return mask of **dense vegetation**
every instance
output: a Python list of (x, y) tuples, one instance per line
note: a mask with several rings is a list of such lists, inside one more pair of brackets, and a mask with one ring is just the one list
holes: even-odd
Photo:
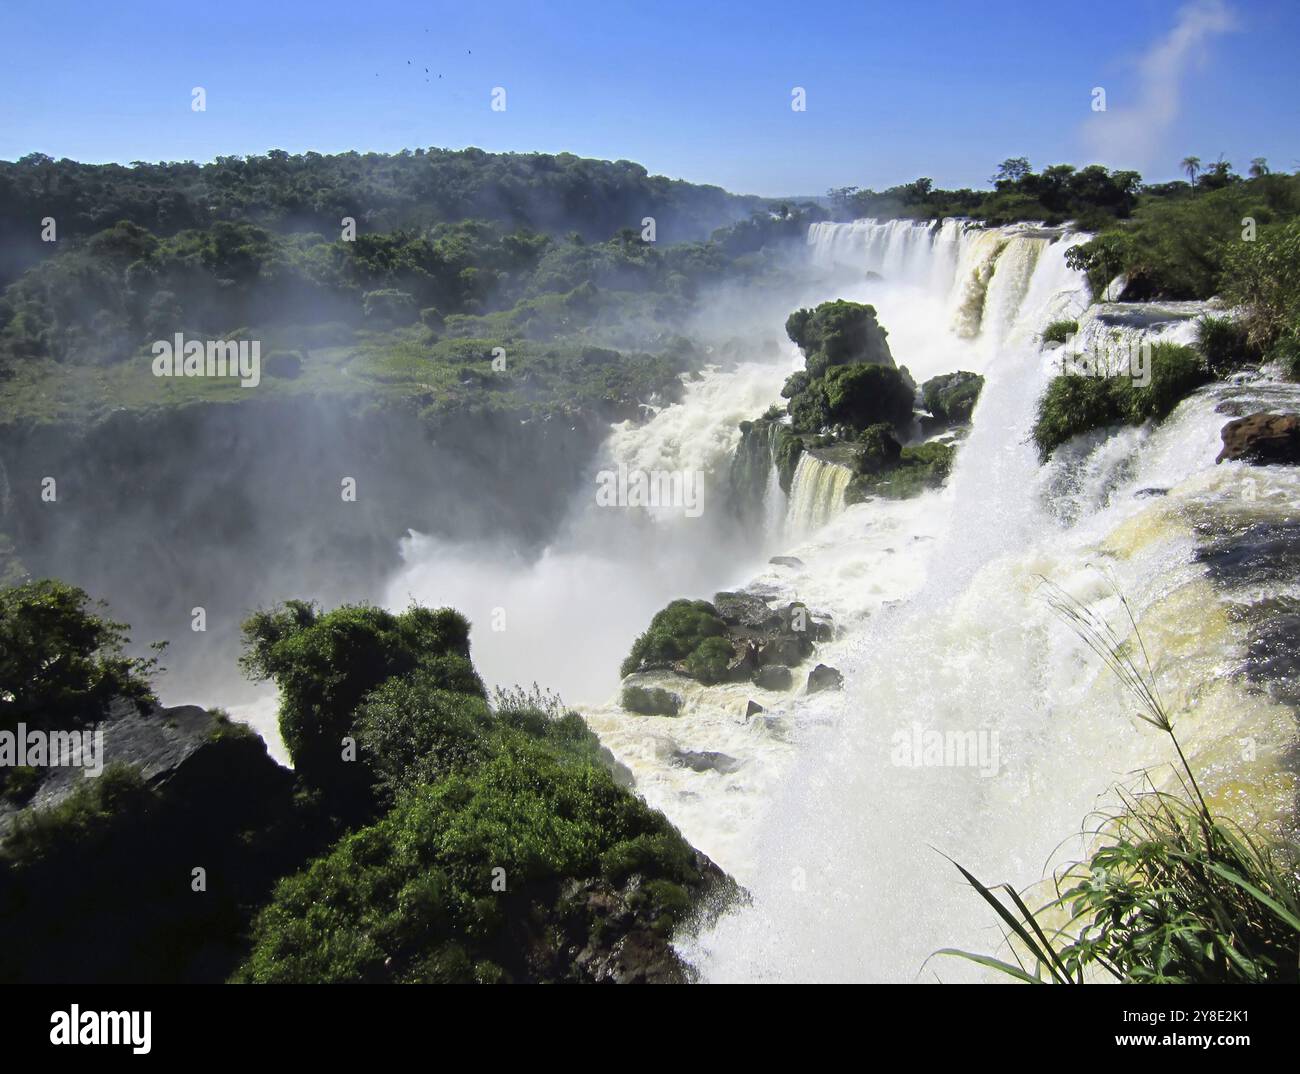
[[(468, 624), (455, 612), (414, 607), (398, 616), (369, 607), (342, 607), (325, 615), (299, 602), (251, 617), (246, 626), (248, 670), (275, 678), (281, 689), (281, 728), (303, 780), (358, 809), (362, 801), (379, 818), (348, 835), (306, 870), (281, 882), (253, 926), (253, 950), (238, 977), (250, 981), (484, 981), (581, 978), (590, 971), (572, 958), (608, 934), (648, 928), (662, 944), (693, 907), (707, 879), (695, 854), (663, 817), (616, 784), (597, 741), (576, 713), (541, 695), (504, 694), (490, 707), (468, 657)], [(665, 950), (659, 954), (666, 973), (674, 964)]]
[[(48, 578), (0, 590), (0, 706), (0, 730), (12, 730), (20, 721), (31, 727), (66, 727), (94, 721), (103, 715), (114, 700), (127, 700), (143, 707), (154, 700), (149, 678), (157, 668), (156, 659), (125, 656), (126, 625), (97, 615), (88, 594), (77, 588)], [(9, 769), (0, 766), (0, 791)]]
[(881, 191), (848, 187), (832, 189), (828, 194), (835, 212), (843, 218), (864, 217), (938, 220), (947, 217), (969, 217), (993, 226), (1025, 221), (1058, 224), (1073, 220), (1082, 228), (1092, 229), (1129, 216), (1137, 205), (1142, 177), (1134, 171), (1113, 171), (1096, 164), (1079, 169), (1067, 164), (1051, 165), (1036, 174), (1025, 157), (1005, 160), (992, 179), (993, 191), (935, 189), (930, 179), (922, 178)]
[[(146, 779), (134, 763), (116, 763), (47, 804), (18, 811), (0, 847), (0, 980), (196, 980), (329, 981), (680, 980), (687, 973), (667, 944), (675, 929), (729, 883), (667, 823), (619, 783), (612, 759), (578, 717), (549, 696), (515, 690), (489, 700), (468, 656), (468, 623), (454, 611), (413, 607), (397, 615), (367, 606), (346, 606), (327, 612), (296, 600), (251, 616), (245, 626), (247, 672), (276, 680), (281, 690), (281, 726), (296, 772), (274, 766), (256, 734), (194, 708), (185, 717), (206, 736), (164, 779)], [(148, 722), (180, 718), (147, 702), (149, 662), (122, 662), (118, 652), (123, 627), (97, 617), (84, 593), (51, 581), (0, 592), (0, 631), (14, 643), (19, 701), (61, 728), (98, 720), (112, 691), (107, 737), (117, 736), (125, 710)], [(22, 673), (25, 652), (48, 653), (35, 675)], [(204, 867), (206, 887), (191, 887), (193, 866)]]
[(1205, 357), (1195, 349), (1171, 343), (1152, 344), (1149, 383), (1142, 383), (1127, 375), (1101, 376), (1071, 372), (1053, 378), (1040, 401), (1032, 436), (1042, 461), (1072, 437), (1091, 430), (1119, 424), (1139, 425), (1147, 421), (1162, 421), (1191, 392), (1213, 378)]
[(886, 340), (887, 332), (878, 323), (874, 307), (844, 300), (838, 300), (792, 313), (786, 323), (787, 334), (805, 354), (805, 369), (790, 375), (781, 393), (787, 399), (792, 429), (802, 433), (820, 433), (834, 424), (859, 432), (882, 421), (903, 429), (911, 423), (916, 387), (906, 369), (896, 367)]
[[(685, 321), (704, 287), (728, 276), (747, 280), (768, 271), (772, 249), (800, 239), (817, 207), (777, 205), (647, 174), (637, 164), (584, 160), (568, 155), (496, 155), (464, 151), (222, 158), (212, 164), (94, 166), (33, 156), (0, 167), (0, 232), (10, 256), (0, 268), (0, 371), (7, 406), (17, 415), (45, 417), (98, 412), (112, 405), (168, 405), (194, 398), (243, 399), (230, 382), (161, 381), (149, 374), (150, 345), (182, 333), (190, 340), (258, 340), (267, 376), (264, 390), (415, 395), (435, 405), (517, 409), (626, 406), (675, 387), (677, 375), (703, 357), (665, 327)], [(37, 222), (53, 219), (57, 241), (41, 242)]]

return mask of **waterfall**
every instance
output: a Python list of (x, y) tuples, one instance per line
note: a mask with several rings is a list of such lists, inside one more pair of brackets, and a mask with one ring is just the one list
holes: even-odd
[[(1187, 339), (1192, 309), (1088, 308), (1086, 287), (1062, 257), (1070, 242), (1026, 228), (959, 236), (953, 282), (943, 301), (950, 312), (969, 300), (971, 275), (988, 265), (977, 338), (987, 383), (947, 489), (917, 499), (907, 517), (870, 502), (850, 509), (818, 539), (842, 541), (892, 528), (892, 557), (845, 571), (841, 557), (803, 587), (833, 599), (838, 585), (863, 591), (928, 532), (911, 565), (921, 577), (900, 599), (880, 601), (833, 654), (847, 681), (834, 702), (813, 698), (801, 708), (796, 749), (741, 867), (753, 902), (683, 948), (709, 980), (962, 980), (983, 975), (965, 963), (925, 959), (941, 946), (993, 952), (999, 937), (989, 910), (939, 852), (953, 856), (985, 880), (1029, 888), (1043, 880), (1045, 866), (1086, 854), (1082, 827), (1116, 784), (1149, 767), (1158, 781), (1170, 778), (1168, 741), (1131, 717), (1124, 692), (1042, 599), (1041, 578), (1048, 578), (1126, 633), (1126, 619), (1110, 584), (1128, 599), (1182, 741), (1215, 806), (1246, 819), (1284, 823), (1294, 802), (1295, 686), (1266, 658), (1272, 608), (1298, 606), (1300, 477), (1285, 467), (1215, 466), (1221, 424), (1251, 409), (1300, 407), (1300, 387), (1262, 382), (1209, 386), (1188, 399), (1161, 427), (1102, 433), (1039, 466), (1027, 439), (1037, 399), (1055, 369), (1053, 348), (1040, 349), (1036, 338), (1049, 319), (1072, 317), (1091, 346), (1121, 346), (1145, 338)], [(856, 248), (860, 265), (888, 263), (873, 226), (824, 226), (817, 239), (844, 265)], [(971, 764), (924, 757), (915, 745), (929, 739), (970, 744)], [(881, 323), (900, 327), (888, 290), (877, 290)], [(1070, 510), (1059, 510), (1067, 484)]]
[(845, 492), (853, 473), (848, 467), (826, 461), (807, 451), (800, 456), (792, 479), (786, 521), (791, 536), (805, 535), (822, 526), (844, 507)]

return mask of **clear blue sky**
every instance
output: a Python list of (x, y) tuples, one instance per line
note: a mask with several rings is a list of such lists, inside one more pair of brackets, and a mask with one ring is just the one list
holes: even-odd
[[(624, 3), (619, 0), (416, 2), (400, 0), (209, 0), (205, 2), (6, 0), (0, 8), (0, 159), (36, 151), (88, 161), (195, 160), (281, 148), (290, 151), (394, 150), (419, 146), (558, 151), (640, 161), (653, 172), (769, 195), (821, 193), (835, 185), (885, 186), (926, 174), (943, 186), (982, 185), (1000, 159), (1024, 154), (1035, 166), (1062, 161), (1138, 168), (1151, 181), (1176, 177), (1182, 156), (1225, 157), (1241, 170), (1257, 155), (1277, 170), (1300, 169), (1300, 3), (1295, 0), (1014, 0), (809, 3)], [(190, 111), (193, 86), (207, 89), (207, 112)], [(794, 86), (807, 90), (807, 112), (791, 111)], [(495, 86), (507, 89), (505, 112), (488, 107)], [(1105, 88), (1107, 111), (1092, 112), (1092, 89)]]

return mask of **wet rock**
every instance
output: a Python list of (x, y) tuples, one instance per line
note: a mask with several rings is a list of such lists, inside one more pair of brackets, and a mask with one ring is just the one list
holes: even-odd
[(733, 773), (743, 766), (743, 762), (724, 753), (713, 751), (679, 751), (672, 753), (672, 763), (678, 767), (686, 767), (697, 772), (715, 771), (724, 774)]
[(746, 723), (756, 715), (764, 712), (765, 710), (763, 706), (752, 700), (748, 700), (745, 716)]
[(720, 592), (715, 595), (713, 603), (718, 615), (730, 626), (738, 627), (746, 631), (760, 631), (772, 629), (777, 621), (775, 614), (763, 599), (750, 593), (738, 592)]
[(760, 653), (759, 648), (753, 641), (737, 641), (735, 656), (727, 663), (727, 678), (731, 681), (740, 681), (752, 677), (760, 665)]
[(1235, 460), (1258, 464), (1300, 464), (1300, 415), (1259, 412), (1228, 422), (1220, 432), (1224, 447), (1215, 461)]
[(793, 681), (792, 671), (786, 666), (773, 664), (760, 668), (754, 677), (754, 683), (761, 688), (769, 690), (782, 691), (790, 689)]
[[(292, 784), (292, 773), (271, 759), (262, 740), (250, 730), (197, 706), (155, 707), (143, 714), (131, 702), (117, 701), (110, 706), (107, 717), (93, 728), (102, 733), (102, 763), (131, 765), (153, 786), (183, 793), (185, 798), (209, 800), (215, 813), (220, 811), (220, 799), (229, 794), (226, 775), (237, 770), (241, 793), (251, 800), (279, 801)], [(0, 795), (0, 839), (5, 837), (14, 815), (24, 807), (45, 810), (58, 805), (87, 779), (82, 767), (65, 765), (36, 768), (37, 784), (18, 802)]]
[(683, 701), (680, 696), (662, 688), (629, 685), (624, 687), (621, 697), (621, 707), (627, 711), (644, 715), (678, 716)]
[(1196, 553), (1196, 561), (1206, 564), (1212, 580), (1219, 584), (1233, 587), (1290, 583), (1300, 574), (1300, 520), (1288, 520), (1283, 522), (1262, 522), (1206, 535), (1211, 539)]
[(783, 665), (787, 668), (800, 663), (811, 650), (811, 640), (805, 637), (790, 635), (782, 635), (763, 643), (758, 650), (758, 664), (763, 667), (771, 665)]
[(769, 563), (773, 565), (785, 566), (795, 568), (801, 568), (805, 566), (804, 562), (797, 557), (779, 555), (770, 558)]
[(1167, 495), (1169, 490), (1167, 488), (1151, 487), (1136, 490), (1134, 493), (1134, 498), (1143, 498), (1162, 497)]
[(842, 673), (829, 665), (819, 664), (809, 673), (807, 685), (808, 694), (828, 689), (841, 689), (843, 682)]

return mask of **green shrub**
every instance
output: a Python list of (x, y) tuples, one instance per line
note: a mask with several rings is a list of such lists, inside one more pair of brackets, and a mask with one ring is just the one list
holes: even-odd
[(358, 706), (368, 693), (386, 681), (422, 666), (446, 688), (461, 689), (468, 687), (481, 696), (484, 690), (469, 666), (469, 623), (453, 609), (431, 610), (415, 606), (398, 615), (367, 605), (345, 605), (322, 615), (312, 603), (291, 600), (268, 611), (259, 611), (243, 623), (244, 649), (240, 665), (253, 680), (274, 679), (280, 691), (279, 727), (297, 772), (306, 782), (323, 790), (356, 791), (365, 778), (356, 765), (343, 758), (343, 739), (349, 736)]
[(1053, 378), (1039, 403), (1032, 438), (1038, 449), (1040, 460), (1044, 461), (1061, 445), (1078, 435), (1111, 425), (1122, 424), (1140, 424), (1148, 420), (1161, 421), (1186, 397), (1210, 379), (1211, 375), (1199, 354), (1189, 347), (1165, 342), (1151, 345), (1150, 383), (1143, 386), (1137, 386), (1129, 376), (1099, 377), (1069, 373)]
[(1286, 359), (1300, 343), (1300, 217), (1294, 217), (1287, 222), (1261, 227), (1254, 242), (1239, 241), (1229, 244), (1225, 252), (1224, 297), (1246, 310), (1245, 324), (1250, 342), (1262, 351), (1277, 351), (1276, 357)]
[(1043, 331), (1041, 340), (1045, 343), (1065, 343), (1071, 337), (1077, 333), (1079, 329), (1078, 322), (1073, 320), (1060, 320), (1050, 323)]
[(929, 489), (940, 487), (949, 476), (956, 449), (950, 445), (932, 442), (922, 444), (903, 447), (894, 461), (876, 469), (861, 469), (853, 479), (846, 493), (846, 501), (850, 503), (860, 502), (868, 496), (880, 496), (891, 499), (909, 498)]
[(935, 418), (947, 424), (962, 424), (970, 421), (984, 383), (984, 376), (964, 371), (938, 376), (926, 381), (921, 388), (923, 405)]
[(705, 640), (726, 634), (726, 626), (713, 605), (707, 601), (678, 599), (674, 601), (655, 615), (646, 631), (636, 639), (628, 656), (621, 665), (620, 674), (624, 677), (638, 671), (669, 667), (691, 655)]
[(31, 798), (43, 780), (43, 772), (39, 768), (24, 765), (20, 766), (0, 768), (0, 797), (15, 805), (23, 805)]
[(407, 676), (389, 679), (368, 695), (357, 711), (353, 732), (359, 751), (385, 800), (393, 800), (404, 790), (436, 780), (456, 769), (470, 766), (486, 757), (492, 720), (487, 704), (480, 696), (443, 689), (425, 671), (418, 670)]
[(709, 686), (726, 680), (728, 673), (728, 665), (735, 656), (732, 644), (724, 637), (710, 637), (701, 642), (684, 661), (683, 668), (687, 675)]
[[(549, 978), (547, 960), (534, 957), (542, 943), (559, 943), (581, 949), (592, 937), (600, 921), (567, 920), (555, 889), (561, 879), (639, 876), (676, 885), (701, 879), (689, 847), (664, 818), (615, 784), (607, 772), (572, 759), (558, 747), (513, 732), (487, 762), (412, 791), (381, 821), (347, 837), (303, 872), (282, 881), (254, 924), (251, 954), (234, 978), (246, 982), (426, 982)], [(689, 904), (665, 891), (656, 896), (655, 909), (668, 929), (683, 919)], [(577, 934), (561, 939), (549, 930), (563, 926)]]
[(1211, 371), (1221, 374), (1259, 359), (1259, 350), (1250, 344), (1247, 327), (1242, 323), (1230, 318), (1205, 315), (1198, 319), (1196, 326), (1196, 347)]
[(1156, 343), (1151, 348), (1150, 384), (1143, 387), (1135, 386), (1127, 377), (1116, 379), (1126, 404), (1127, 417), (1130, 424), (1139, 424), (1147, 420), (1161, 421), (1171, 413), (1181, 401), (1212, 378), (1201, 356), (1192, 348), (1172, 343)]
[(1041, 461), (1045, 461), (1056, 448), (1084, 432), (1123, 422), (1126, 416), (1116, 386), (1110, 378), (1068, 374), (1052, 378), (1038, 405), (1036, 420), (1031, 434)]
[(903, 429), (912, 421), (916, 387), (903, 371), (887, 366), (859, 364), (831, 368), (824, 377), (825, 397), (830, 420), (860, 430), (882, 422)]

